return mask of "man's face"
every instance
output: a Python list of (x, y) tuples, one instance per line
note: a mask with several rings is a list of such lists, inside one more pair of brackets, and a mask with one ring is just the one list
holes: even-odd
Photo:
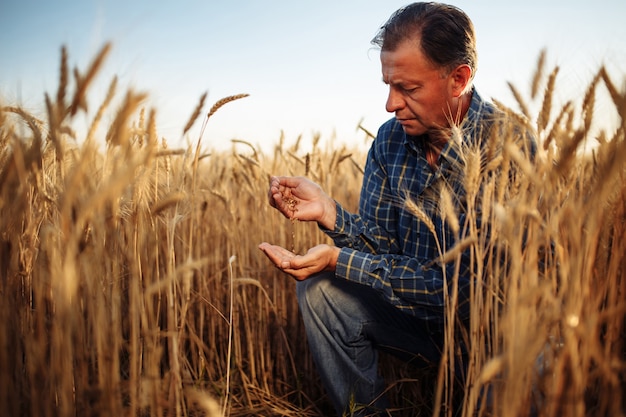
[(386, 105), (386, 111), (395, 113), (396, 118), (401, 124), (405, 132), (410, 135), (421, 135), (430, 130), (449, 126), (451, 117), (457, 110), (458, 100), (454, 98), (453, 83), (453, 77), (442, 69), (437, 67), (428, 60), (415, 42), (402, 42), (394, 51), (381, 51), (381, 58), (383, 82), (389, 86), (389, 93)]

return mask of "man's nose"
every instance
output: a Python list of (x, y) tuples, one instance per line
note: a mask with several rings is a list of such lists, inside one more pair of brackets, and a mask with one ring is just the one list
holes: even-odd
[(390, 86), (386, 106), (386, 110), (391, 113), (393, 113), (403, 108), (405, 104), (404, 99), (398, 90)]

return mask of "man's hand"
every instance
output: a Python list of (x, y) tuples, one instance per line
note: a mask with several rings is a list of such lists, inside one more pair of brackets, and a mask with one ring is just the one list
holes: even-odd
[(297, 255), (290, 251), (280, 246), (270, 244), (264, 242), (258, 246), (265, 254), (277, 267), (293, 277), (297, 280), (301, 281), (318, 272), (325, 271), (335, 271), (337, 260), (340, 250), (338, 247), (322, 244), (309, 249), (305, 255)]
[(297, 219), (303, 221), (316, 221), (320, 226), (333, 231), (337, 217), (335, 201), (324, 192), (319, 185), (304, 177), (271, 177), (268, 195), (270, 205), (278, 210), (286, 217), (290, 219)]

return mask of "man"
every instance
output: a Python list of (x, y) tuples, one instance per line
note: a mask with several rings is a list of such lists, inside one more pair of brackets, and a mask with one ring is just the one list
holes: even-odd
[[(459, 270), (455, 262), (442, 265), (435, 260), (463, 237), (457, 228), (447, 227), (437, 208), (437, 198), (444, 187), (452, 193), (459, 224), (464, 225), (466, 210), (462, 149), (468, 149), (473, 145), (484, 146), (502, 113), (479, 96), (472, 85), (477, 63), (474, 27), (470, 19), (456, 7), (434, 3), (414, 3), (395, 12), (371, 42), (379, 46), (383, 81), (390, 87), (385, 109), (396, 116), (381, 126), (368, 154), (361, 193), (358, 214), (348, 213), (316, 184), (303, 177), (272, 177), (269, 192), (269, 203), (288, 218), (315, 222), (334, 240), (334, 245), (319, 244), (300, 256), (278, 246), (263, 242), (259, 247), (276, 266), (297, 280), (297, 296), (313, 358), (339, 416), (353, 404), (365, 404), (368, 413), (387, 407), (383, 381), (378, 372), (378, 350), (382, 349), (414, 362), (438, 364), (443, 347), (447, 295), (451, 294), (451, 277), (458, 277), (458, 316), (463, 324), (469, 320), (469, 283), (472, 267), (470, 253), (463, 253)], [(416, 214), (406, 201), (413, 201), (432, 221)], [(453, 140), (455, 128), (461, 137)]]

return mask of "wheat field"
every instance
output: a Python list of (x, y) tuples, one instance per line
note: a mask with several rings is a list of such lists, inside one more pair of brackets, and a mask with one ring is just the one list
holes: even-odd
[[(265, 198), (271, 174), (309, 176), (349, 210), (356, 210), (365, 155), (356, 148), (333, 149), (315, 139), (308, 150), (279, 138), (273, 152), (264, 152), (244, 140), (233, 140), (231, 151), (212, 152), (203, 146), (203, 133), (186, 149), (172, 149), (156, 130), (156, 111), (144, 107), (146, 96), (134, 91), (118, 92), (115, 78), (95, 113), (87, 113), (88, 93), (109, 51), (107, 44), (84, 71), (68, 68), (68, 53), (62, 49), (58, 91), (45, 95), (46, 117), (38, 117), (22, 107), (0, 103), (0, 414), (10, 416), (320, 416), (331, 410), (310, 358), (298, 312), (293, 282), (269, 263), (256, 246), (267, 240), (299, 252), (328, 239), (313, 225), (288, 221), (268, 206)], [(492, 229), (488, 239), (470, 226), (457, 248), (471, 251), (476, 266), (471, 295), (472, 318), (469, 328), (459, 336), (455, 326), (456, 296), (449, 296), (446, 347), (441, 365), (430, 371), (415, 370), (391, 357), (383, 356), (395, 415), (451, 415), (451, 403), (461, 401), (463, 416), (623, 416), (625, 412), (626, 216), (626, 144), (625, 137), (626, 95), (602, 66), (582, 96), (560, 105), (553, 97), (558, 89), (558, 68), (547, 69), (542, 51), (527, 96), (511, 85), (518, 106), (515, 117), (532, 125), (540, 137), (538, 158), (532, 164), (506, 136), (488, 160), (468, 150), (466, 191), (471, 201), (481, 201), (480, 220)], [(246, 95), (223, 97), (207, 111), (203, 94), (182, 133), (202, 122), (202, 131), (216, 110)], [(467, 380), (460, 386), (453, 381), (457, 337), (464, 337), (470, 346)], [(597, 95), (606, 94), (620, 122), (608, 129), (598, 122)], [(77, 116), (89, 114), (90, 128), (80, 137), (73, 128)], [(452, 227), (458, 227), (455, 214), (442, 205), (440, 216)], [(436, 262), (456, 262), (460, 251), (452, 250)], [(115, 97), (122, 97), (119, 107), (111, 107)]]

